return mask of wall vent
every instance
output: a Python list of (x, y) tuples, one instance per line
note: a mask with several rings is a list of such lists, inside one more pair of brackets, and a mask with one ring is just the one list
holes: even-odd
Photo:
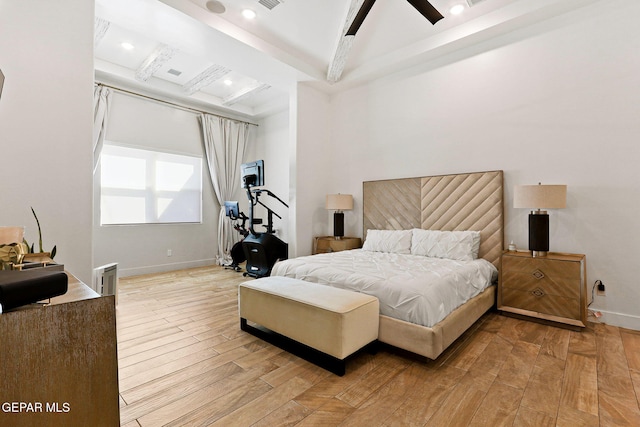
[(472, 7), (479, 3), (483, 2), (485, 0), (466, 0), (467, 3), (469, 7)]
[(258, 3), (271, 10), (275, 7), (284, 2), (283, 0), (259, 0)]

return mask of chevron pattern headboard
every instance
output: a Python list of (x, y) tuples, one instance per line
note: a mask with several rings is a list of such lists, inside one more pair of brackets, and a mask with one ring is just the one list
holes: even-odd
[(504, 247), (504, 230), (503, 171), (483, 172), (363, 182), (363, 229), (366, 236), (367, 229), (383, 229), (396, 230), (417, 228), (439, 230), (476, 230), (481, 232), (481, 242), (479, 257), (486, 259), (498, 267), (501, 254)]

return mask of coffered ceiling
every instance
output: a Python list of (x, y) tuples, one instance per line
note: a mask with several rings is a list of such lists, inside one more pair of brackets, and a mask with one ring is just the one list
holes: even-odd
[[(430, 0), (445, 17), (433, 26), (405, 0), (377, 0), (355, 37), (344, 35), (363, 0), (96, 0), (95, 38), (94, 36), (96, 80), (123, 88), (200, 107), (247, 117), (259, 117), (287, 107), (290, 92), (297, 82), (304, 81), (330, 93), (415, 65), (430, 61), (513, 30), (542, 21), (599, 0)], [(254, 10), (256, 17), (250, 21), (241, 15), (244, 9)], [(449, 11), (456, 3), (464, 6), (462, 14), (454, 15)]]

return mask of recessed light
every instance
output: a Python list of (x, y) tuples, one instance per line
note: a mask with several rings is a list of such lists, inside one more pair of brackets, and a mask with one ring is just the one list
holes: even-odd
[(243, 9), (242, 11), (242, 15), (247, 19), (254, 19), (256, 16), (256, 12), (250, 9)]
[(131, 50), (134, 49), (135, 46), (132, 44), (128, 42), (122, 42), (121, 45), (121, 47), (127, 50)]
[(227, 86), (231, 86), (233, 83), (233, 81), (229, 79), (226, 79), (222, 82)]
[(458, 15), (462, 13), (464, 11), (465, 7), (463, 4), (457, 4), (453, 6), (449, 10), (452, 15)]

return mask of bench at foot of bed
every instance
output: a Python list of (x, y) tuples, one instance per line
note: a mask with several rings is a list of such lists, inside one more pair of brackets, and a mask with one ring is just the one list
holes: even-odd
[[(310, 361), (338, 375), (344, 375), (344, 362), (346, 358), (365, 346), (376, 342), (378, 336), (379, 314), (379, 303), (377, 298), (368, 295), (285, 277), (271, 276), (242, 283), (239, 287), (239, 311), (242, 329)], [(247, 320), (268, 329), (251, 326)]]

